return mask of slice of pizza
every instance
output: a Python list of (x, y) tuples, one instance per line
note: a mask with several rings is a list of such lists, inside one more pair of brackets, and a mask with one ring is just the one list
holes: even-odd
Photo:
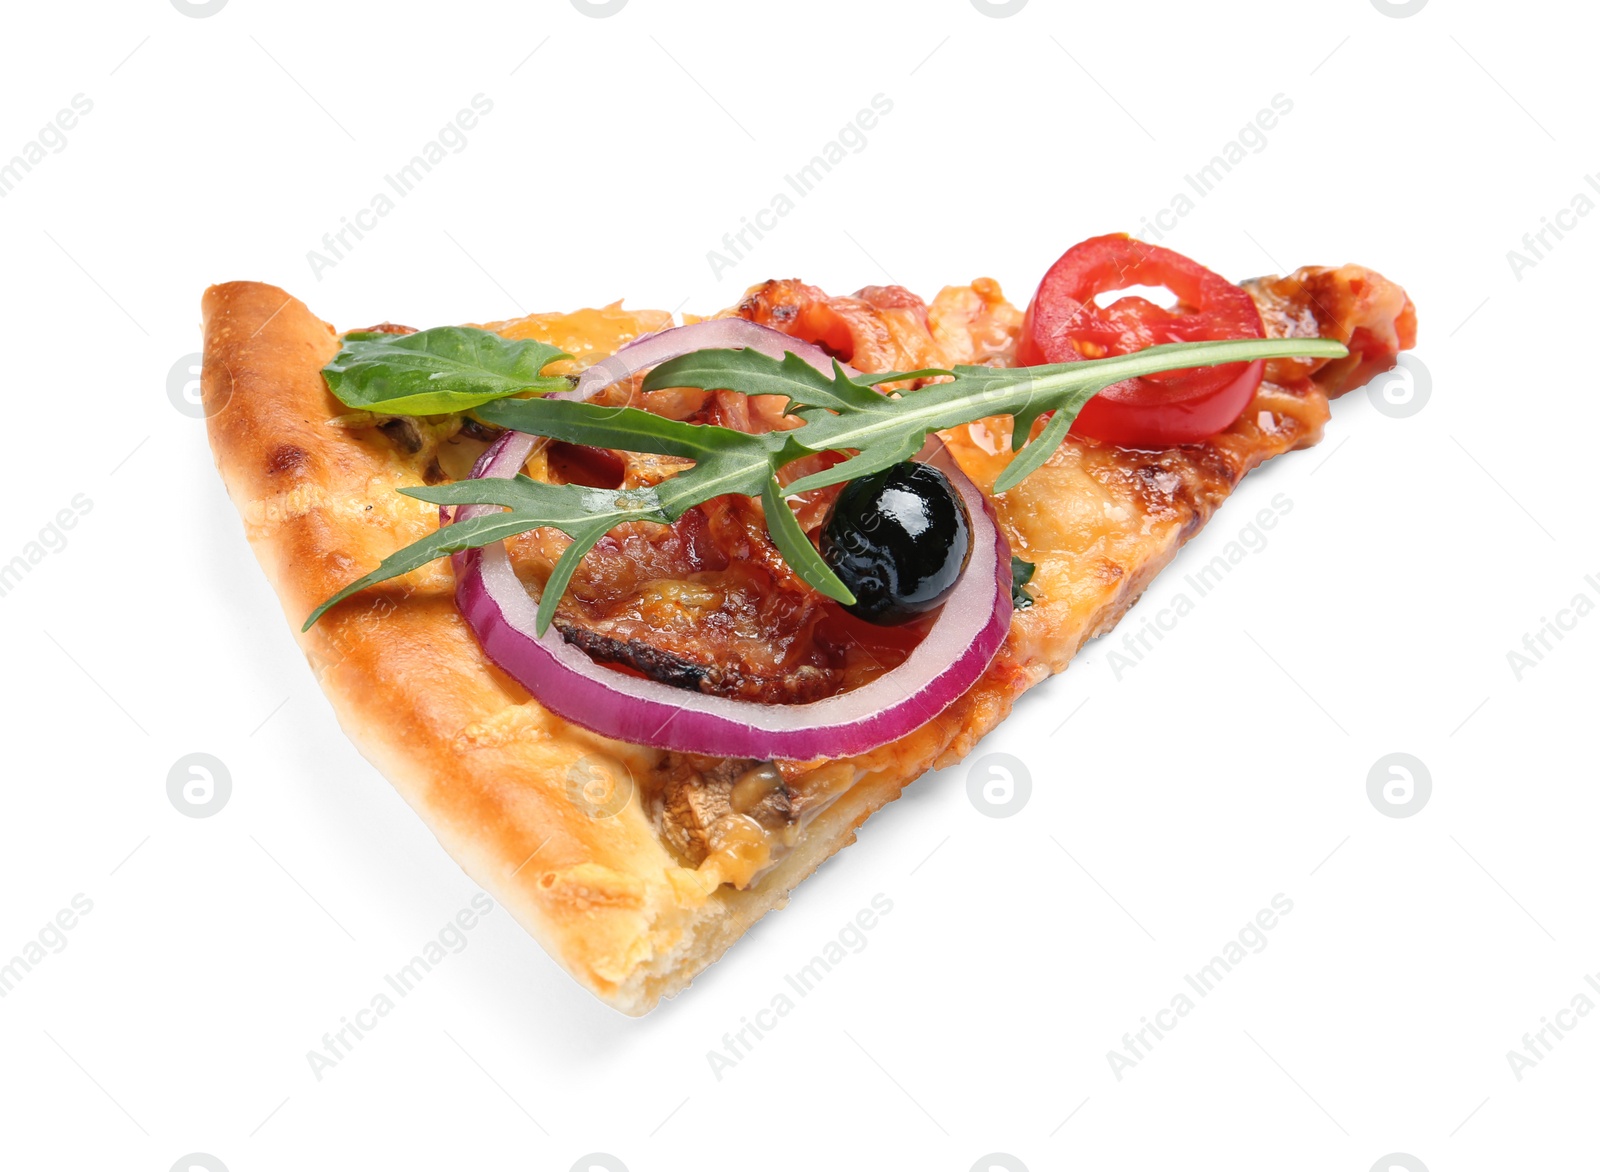
[[(419, 331), (388, 324), (342, 335), (281, 289), (258, 283), (221, 284), (205, 292), (203, 394), (216, 461), (255, 550), (343, 727), (460, 862), (587, 989), (622, 1012), (639, 1015), (681, 989), (923, 771), (955, 763), (1088, 639), (1107, 631), (1254, 465), (1319, 440), (1331, 398), (1386, 368), (1415, 340), (1415, 310), (1398, 285), (1353, 264), (1233, 284), (1176, 253), (1116, 235), (1084, 241), (1054, 264), (1023, 313), (989, 279), (941, 290), (930, 303), (894, 285), (834, 298), (796, 280), (767, 281), (725, 313), (675, 326), (668, 314), (610, 307)], [(1164, 308), (1138, 296), (1106, 297), (1129, 286), (1166, 286), (1177, 302)]]

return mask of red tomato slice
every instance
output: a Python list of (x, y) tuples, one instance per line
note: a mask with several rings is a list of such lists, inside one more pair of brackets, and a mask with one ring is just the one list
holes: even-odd
[[(1179, 253), (1117, 234), (1088, 239), (1067, 251), (1047, 272), (1025, 315), (1016, 355), (1020, 365), (1037, 365), (1128, 354), (1156, 344), (1265, 336), (1261, 318), (1249, 293)], [(1106, 388), (1087, 403), (1073, 424), (1072, 433), (1122, 447), (1157, 448), (1203, 441), (1230, 426), (1248, 405), (1264, 374), (1262, 361), (1173, 372), (1123, 381)], [(1105, 307), (1094, 304), (1095, 295), (1135, 285), (1164, 286), (1177, 296), (1177, 305), (1167, 310), (1139, 296), (1126, 296)]]

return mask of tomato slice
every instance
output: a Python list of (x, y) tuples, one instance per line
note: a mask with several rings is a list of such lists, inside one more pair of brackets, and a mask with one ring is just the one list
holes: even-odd
[[(1017, 349), (1017, 362), (1026, 366), (1128, 354), (1156, 344), (1265, 336), (1260, 316), (1249, 293), (1179, 253), (1117, 234), (1088, 239), (1068, 250), (1047, 272), (1026, 312)], [(1086, 404), (1070, 429), (1073, 434), (1124, 447), (1157, 448), (1203, 441), (1230, 426), (1246, 408), (1263, 377), (1263, 362), (1255, 361), (1136, 378), (1108, 386)], [(1136, 285), (1163, 286), (1176, 295), (1177, 304), (1169, 310), (1138, 296), (1124, 296), (1106, 307), (1095, 304), (1096, 295)]]

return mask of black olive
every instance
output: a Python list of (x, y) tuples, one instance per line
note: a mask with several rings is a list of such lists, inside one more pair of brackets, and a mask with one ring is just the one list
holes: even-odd
[(825, 560), (858, 599), (847, 611), (878, 625), (900, 624), (941, 605), (955, 587), (971, 551), (970, 521), (965, 504), (940, 470), (923, 463), (907, 462), (845, 484), (824, 526), (820, 548)]

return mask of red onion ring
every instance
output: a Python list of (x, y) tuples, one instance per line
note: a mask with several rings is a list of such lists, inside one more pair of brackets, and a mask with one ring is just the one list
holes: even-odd
[[(503, 542), (457, 554), (457, 605), (489, 658), (525, 686), (544, 707), (576, 724), (617, 740), (721, 757), (806, 759), (856, 755), (892, 742), (932, 720), (976, 682), (1006, 639), (1012, 607), (1009, 545), (996, 526), (988, 500), (942, 451), (934, 460), (961, 495), (973, 520), (969, 565), (926, 636), (900, 665), (862, 687), (806, 704), (767, 704), (703, 695), (619, 672), (596, 662), (553, 628), (535, 636), (537, 605), (513, 570)], [(491, 462), (490, 476), (512, 464), (516, 453), (508, 448)]]
[[(1012, 610), (1010, 547), (995, 521), (990, 503), (936, 440), (925, 458), (943, 471), (968, 508), (972, 545), (967, 567), (924, 638), (901, 664), (859, 688), (805, 704), (766, 704), (701, 694), (623, 673), (596, 662), (552, 627), (541, 637), (536, 634), (537, 605), (514, 572), (502, 542), (452, 555), (457, 577), (457, 606), (490, 659), (525, 687), (548, 710), (591, 731), (626, 742), (721, 757), (805, 760), (861, 754), (896, 740), (935, 718), (979, 679), (1007, 638)], [(801, 353), (795, 339), (739, 319), (716, 319), (639, 339), (639, 350), (566, 395), (587, 397), (633, 371), (706, 346), (753, 345), (764, 353), (775, 343), (818, 367), (831, 372), (831, 360), (815, 347), (815, 356)], [(520, 471), (540, 437), (507, 431), (481, 456), (471, 477), (512, 477)], [(495, 505), (469, 505), (459, 509), (460, 520), (495, 510)]]
[[(642, 336), (619, 348), (615, 353), (583, 371), (576, 386), (569, 391), (552, 393), (547, 397), (584, 400), (592, 398), (606, 387), (641, 370), (694, 351), (705, 349), (749, 348), (779, 360), (785, 352), (792, 352), (814, 368), (829, 376), (833, 374), (833, 359), (821, 347), (760, 324), (735, 317), (711, 319)], [(850, 378), (860, 373), (847, 364), (841, 364)]]

